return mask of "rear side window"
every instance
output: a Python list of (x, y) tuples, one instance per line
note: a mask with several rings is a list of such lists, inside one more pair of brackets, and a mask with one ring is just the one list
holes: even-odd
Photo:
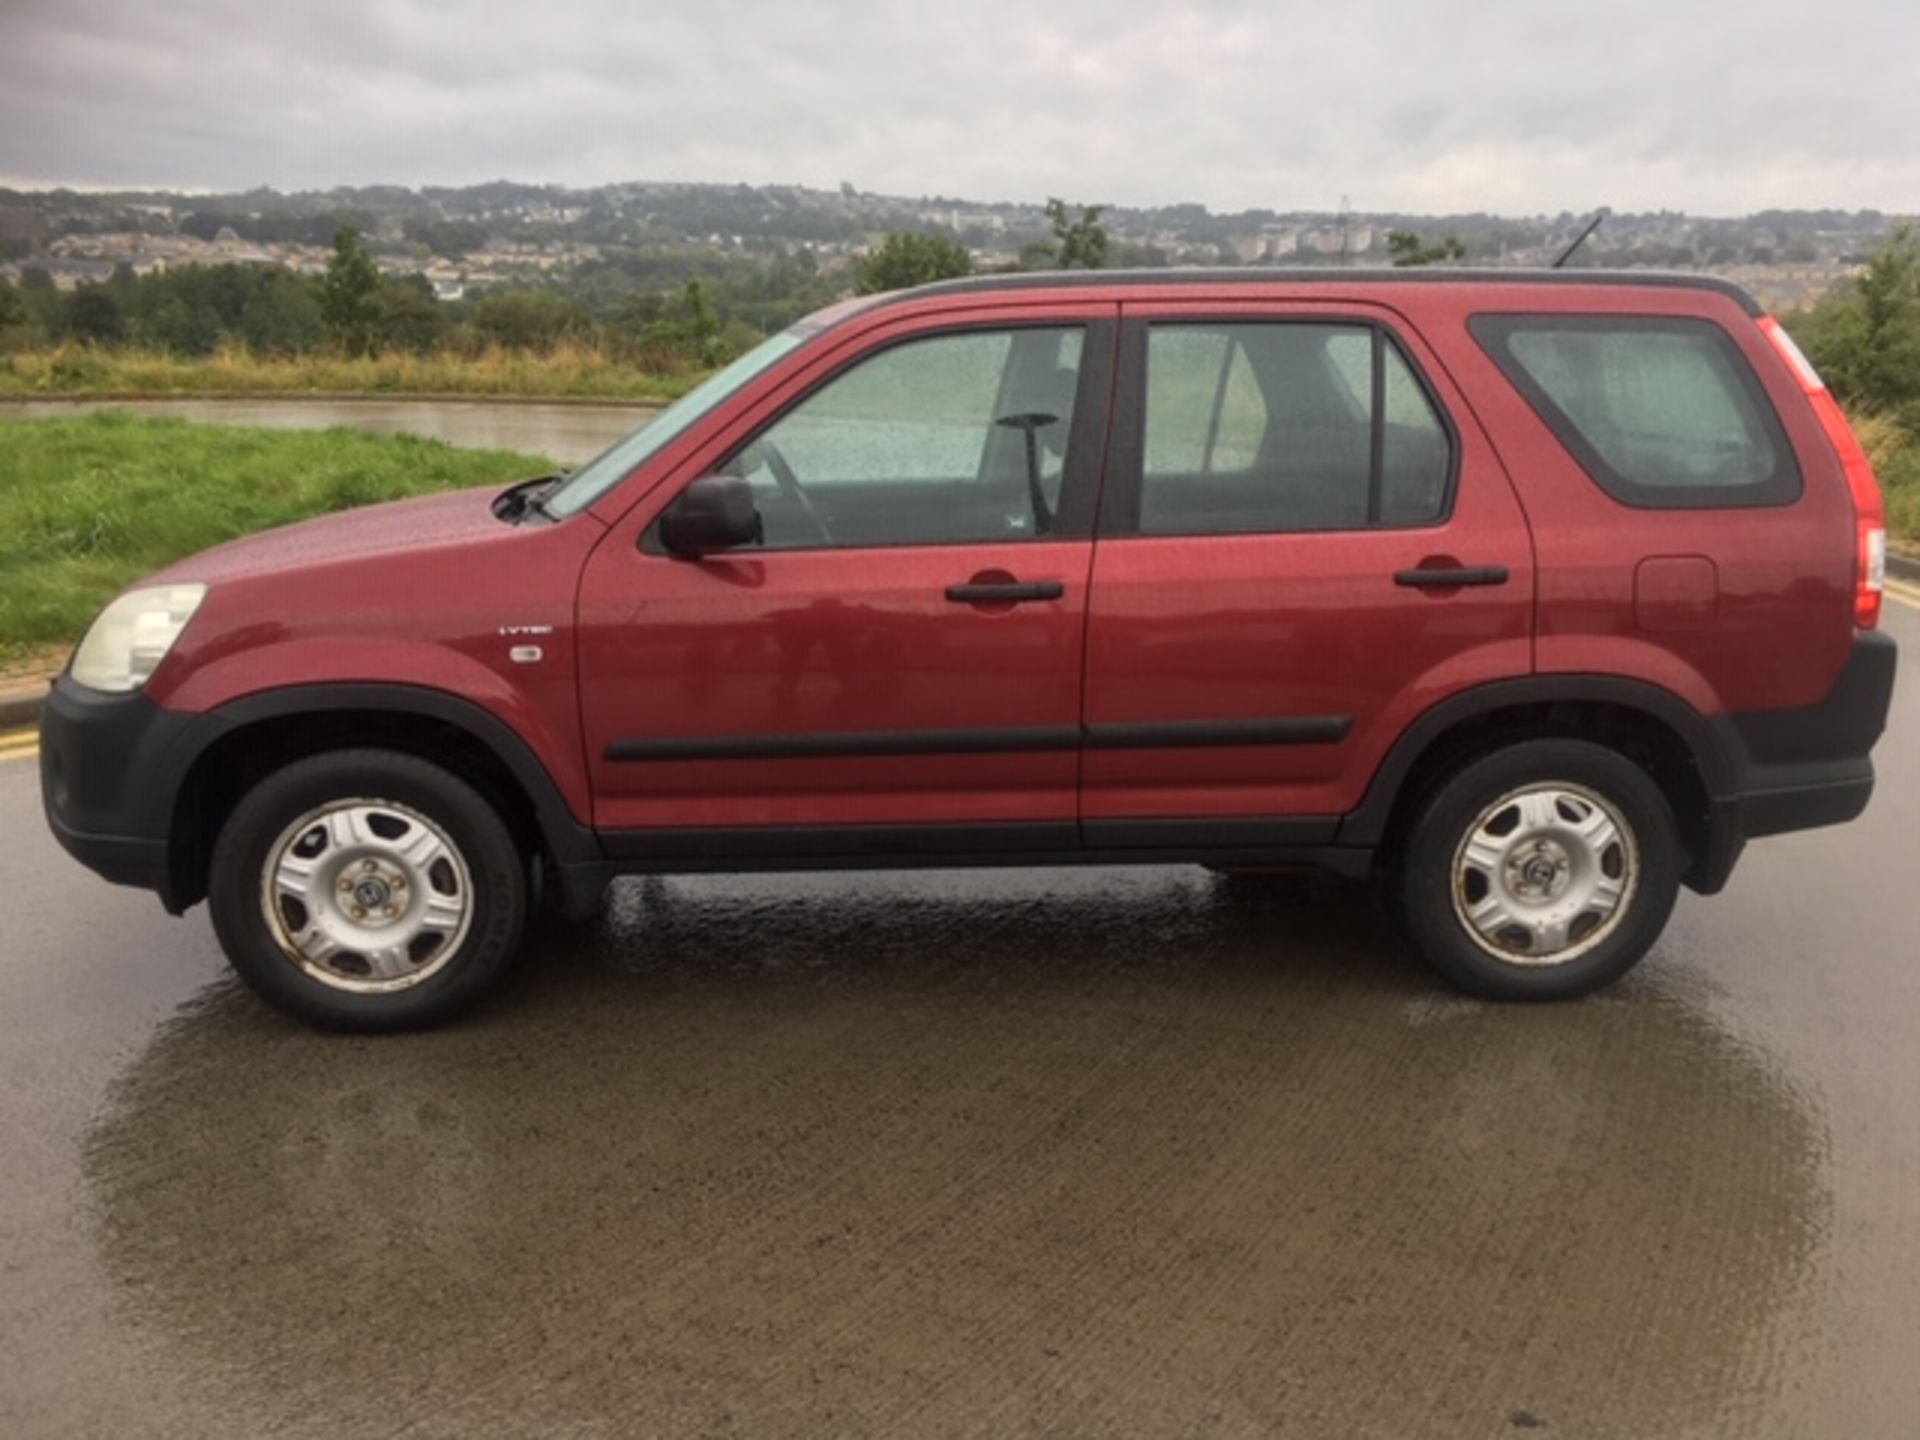
[(1801, 494), (1801, 478), (1777, 416), (1749, 365), (1723, 329), (1709, 321), (1685, 318), (1521, 315), (1479, 315), (1468, 322), (1475, 339), (1604, 492), (1627, 506), (1663, 508), (1744, 507), (1790, 503)]
[(1365, 324), (1278, 321), (1241, 323), (1156, 323), (1148, 329), (1139, 530), (1145, 534), (1266, 533), (1425, 525), (1436, 522), (1447, 510), (1452, 463), (1451, 435), (1399, 348), (1379, 328)]

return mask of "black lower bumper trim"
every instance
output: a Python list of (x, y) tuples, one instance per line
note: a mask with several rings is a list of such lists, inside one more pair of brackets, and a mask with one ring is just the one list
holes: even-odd
[(67, 852), (110, 882), (153, 889), (171, 912), (182, 908), (169, 845), (171, 791), (152, 780), (174, 773), (170, 753), (195, 717), (161, 709), (141, 694), (111, 695), (88, 690), (62, 675), (50, 692), (40, 714), (40, 763), (43, 805), (50, 828)]
[(1778, 710), (1736, 712), (1727, 717), (1746, 762), (1757, 771), (1834, 763), (1867, 756), (1881, 734), (1889, 712), (1897, 668), (1897, 645), (1890, 636), (1876, 630), (1856, 634), (1849, 656), (1826, 696), (1812, 705)]
[(1731, 784), (1711, 801), (1702, 851), (1696, 855), (1686, 883), (1704, 894), (1723, 888), (1747, 840), (1852, 821), (1865, 810), (1874, 789), (1874, 772), (1869, 753), (1885, 727), (1895, 681), (1897, 650), (1891, 638), (1879, 632), (1858, 633), (1845, 663), (1826, 697), (1812, 705), (1783, 710), (1735, 712), (1715, 721), (1719, 743), (1731, 768)]
[(49, 825), (57, 841), (68, 854), (111, 883), (163, 891), (168, 887), (168, 848), (165, 840), (97, 834), (72, 829), (55, 816), (49, 815)]
[(1741, 797), (1740, 808), (1745, 835), (1754, 838), (1844, 823), (1855, 819), (1866, 809), (1874, 789), (1874, 776), (1869, 762), (1862, 762), (1863, 774), (1806, 785), (1750, 792)]

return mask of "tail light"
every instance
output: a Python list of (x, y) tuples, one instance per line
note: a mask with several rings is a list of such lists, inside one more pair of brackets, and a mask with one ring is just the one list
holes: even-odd
[(1771, 316), (1762, 316), (1757, 323), (1797, 378), (1842, 466), (1847, 481), (1856, 517), (1856, 558), (1855, 623), (1860, 629), (1873, 629), (1878, 625), (1885, 582), (1886, 554), (1885, 514), (1881, 494), (1870, 464), (1844, 414), (1819, 375), (1786, 330)]

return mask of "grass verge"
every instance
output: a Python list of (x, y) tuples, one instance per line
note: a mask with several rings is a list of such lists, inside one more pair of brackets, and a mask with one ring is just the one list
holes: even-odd
[(308, 516), (443, 489), (509, 482), (554, 468), (551, 461), (511, 452), (464, 450), (425, 438), (376, 436), (349, 429), (298, 431), (211, 426), (105, 412), (78, 418), (0, 422), (0, 671), (15, 669), (73, 643), (107, 599), (133, 580), (214, 543)]
[(367, 359), (325, 354), (279, 357), (259, 356), (241, 347), (228, 347), (206, 357), (182, 357), (163, 351), (70, 345), (0, 356), (0, 398), (222, 395), (463, 395), (658, 401), (675, 398), (700, 380), (703, 371), (663, 372), (642, 369), (592, 345), (563, 344), (544, 354), (493, 347), (473, 353), (387, 354)]

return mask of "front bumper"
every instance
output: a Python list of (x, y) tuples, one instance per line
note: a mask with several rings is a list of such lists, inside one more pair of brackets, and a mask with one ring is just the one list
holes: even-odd
[(41, 712), (40, 765), (43, 804), (50, 829), (69, 854), (110, 882), (155, 890), (170, 910), (179, 911), (183, 896), (173, 864), (171, 828), (182, 763), (174, 752), (196, 716), (162, 710), (141, 694), (111, 695), (90, 691), (64, 674), (56, 681)]

